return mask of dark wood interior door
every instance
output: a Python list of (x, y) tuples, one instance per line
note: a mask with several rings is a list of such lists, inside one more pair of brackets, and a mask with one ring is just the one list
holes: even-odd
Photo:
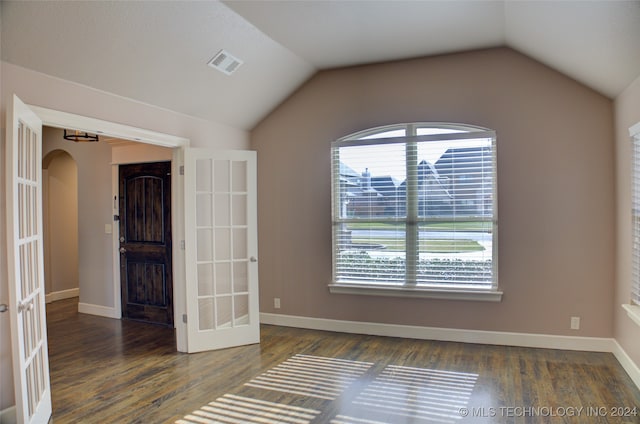
[(142, 321), (169, 326), (173, 326), (171, 212), (171, 162), (158, 162), (129, 165), (120, 165), (119, 170), (120, 225), (120, 253), (122, 318)]

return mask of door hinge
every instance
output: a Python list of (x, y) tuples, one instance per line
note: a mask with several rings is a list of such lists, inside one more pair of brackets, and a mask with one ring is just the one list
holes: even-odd
[(185, 250), (185, 240), (181, 240), (180, 242), (180, 246), (181, 250)]
[(115, 214), (114, 216), (113, 214), (113, 220), (115, 221), (119, 221), (120, 219), (119, 215)]
[(183, 314), (182, 317), (183, 324), (184, 323), (186, 324), (188, 320), (187, 319), (187, 314)]
[(182, 166), (179, 166), (179, 173), (180, 175), (184, 175), (184, 165), (180, 165)]

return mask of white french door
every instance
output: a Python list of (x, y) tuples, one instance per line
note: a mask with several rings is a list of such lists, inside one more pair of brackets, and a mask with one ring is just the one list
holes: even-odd
[(218, 151), (210, 149), (185, 148), (184, 192), (185, 198), (185, 232), (187, 335), (187, 352), (194, 352), (218, 349), (248, 344), (259, 343), (258, 271), (257, 260), (257, 198), (256, 151)]
[(46, 328), (43, 250), (42, 200), (42, 154), (41, 147), (42, 121), (17, 96), (13, 96), (12, 102), (7, 109), (6, 168), (7, 244), (12, 351), (17, 417), (18, 423), (47, 423), (52, 413)]

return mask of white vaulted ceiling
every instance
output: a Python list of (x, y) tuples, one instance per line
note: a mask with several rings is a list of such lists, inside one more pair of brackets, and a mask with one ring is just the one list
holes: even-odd
[[(613, 98), (640, 75), (640, 0), (548, 1), (484, 1), (480, 0), (408, 1), (266, 1), (1, 1), (1, 60), (60, 78), (182, 113), (249, 130), (317, 70), (499, 46), (509, 46)], [(233, 75), (227, 76), (207, 66), (207, 62), (222, 48), (245, 62)]]

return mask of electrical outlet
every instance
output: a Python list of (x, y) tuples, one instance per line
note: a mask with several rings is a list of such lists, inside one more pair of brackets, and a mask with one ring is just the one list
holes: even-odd
[(573, 330), (579, 330), (580, 328), (580, 317), (571, 317), (571, 318), (570, 328)]
[(274, 298), (274, 308), (276, 309), (280, 309), (281, 305), (280, 298)]

